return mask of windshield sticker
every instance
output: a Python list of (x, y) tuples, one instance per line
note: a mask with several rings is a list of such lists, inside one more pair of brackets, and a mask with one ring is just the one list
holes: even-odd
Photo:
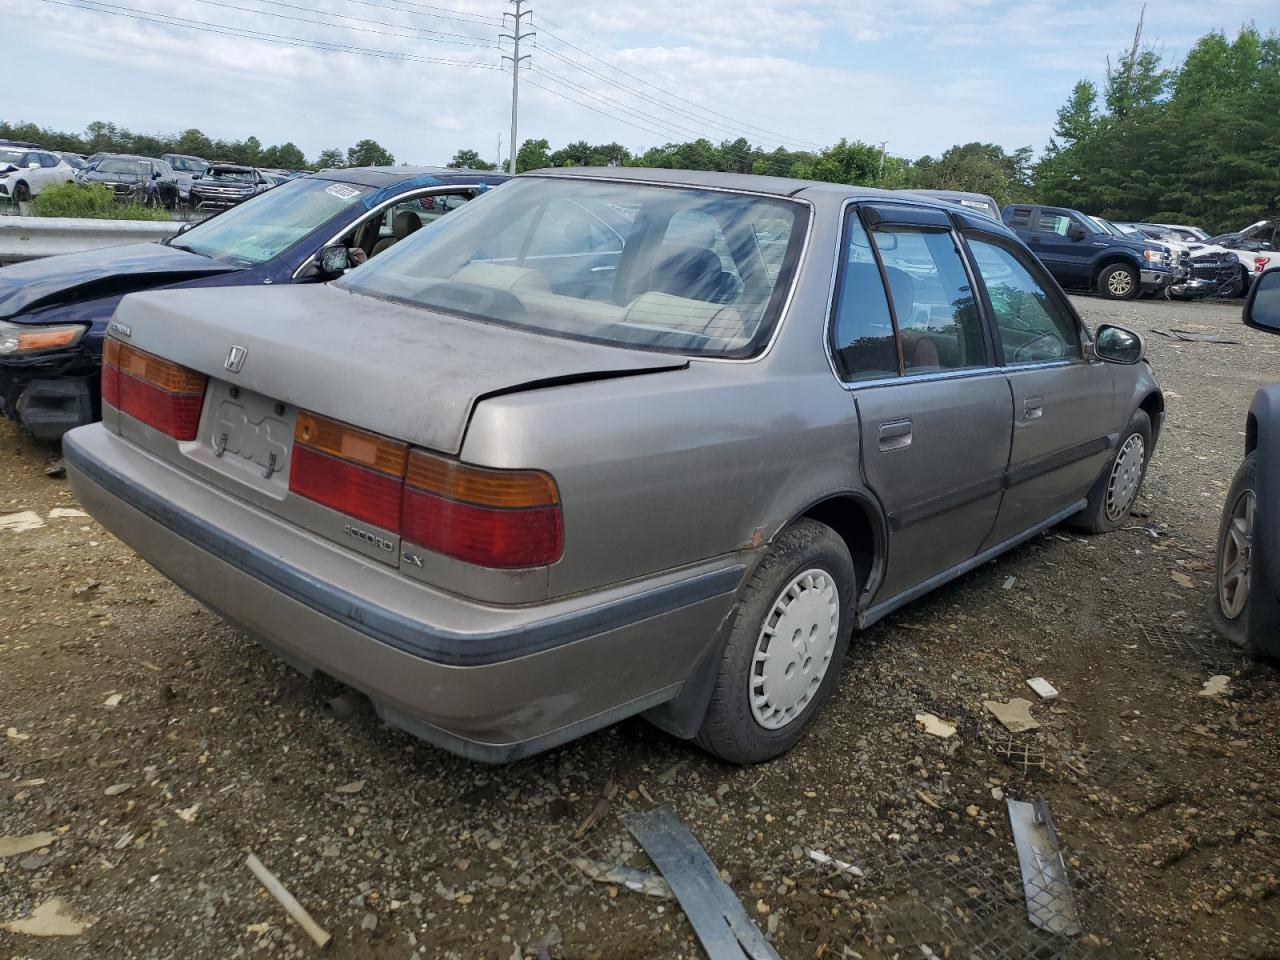
[(341, 200), (350, 200), (359, 195), (361, 191), (346, 184), (333, 184), (326, 188), (325, 192)]

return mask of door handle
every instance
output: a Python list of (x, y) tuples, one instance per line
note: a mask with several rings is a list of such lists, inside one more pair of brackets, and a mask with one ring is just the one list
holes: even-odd
[(1024, 420), (1033, 420), (1042, 417), (1043, 413), (1043, 397), (1036, 396), (1025, 398), (1023, 404), (1024, 416)]
[(879, 427), (879, 450), (884, 451), (891, 451), (905, 448), (910, 446), (912, 442), (912, 421), (908, 418), (898, 420), (882, 422)]

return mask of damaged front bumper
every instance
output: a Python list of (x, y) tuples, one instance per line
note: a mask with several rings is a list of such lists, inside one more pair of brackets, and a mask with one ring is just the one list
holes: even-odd
[(1140, 287), (1143, 294), (1161, 293), (1168, 287), (1174, 278), (1173, 273), (1167, 270), (1161, 270), (1141, 269), (1140, 274)]
[(0, 412), (39, 439), (56, 440), (73, 428), (92, 422), (98, 418), (99, 400), (99, 369), (95, 360), (81, 350), (66, 353), (25, 359), (9, 358), (0, 363)]

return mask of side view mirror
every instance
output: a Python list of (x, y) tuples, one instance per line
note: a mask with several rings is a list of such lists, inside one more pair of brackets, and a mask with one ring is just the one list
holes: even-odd
[(162, 175), (160, 171), (154, 171), (152, 175), (152, 180), (157, 180), (161, 179)]
[(41, 165), (35, 161), (31, 161), (26, 164), (27, 169), (38, 169)]
[(351, 267), (350, 255), (346, 245), (339, 243), (323, 247), (317, 258), (321, 273), (329, 277), (335, 277), (341, 274)]
[(1083, 228), (1077, 225), (1071, 225), (1068, 229), (1066, 236), (1071, 242), (1077, 242), (1086, 238), (1087, 234)]
[(1094, 342), (1094, 353), (1099, 359), (1109, 362), (1128, 365), (1137, 363), (1142, 358), (1144, 351), (1143, 341), (1138, 334), (1125, 328), (1104, 323), (1097, 330)]
[(1280, 333), (1280, 267), (1273, 267), (1263, 272), (1256, 281), (1246, 300), (1243, 311), (1243, 322), (1249, 327), (1267, 332)]

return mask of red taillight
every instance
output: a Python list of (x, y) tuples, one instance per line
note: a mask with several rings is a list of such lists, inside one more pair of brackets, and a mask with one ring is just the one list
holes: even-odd
[(290, 490), (340, 512), (391, 531), (398, 530), (407, 448), (406, 444), (301, 411), (297, 418), (289, 482)]
[(1267, 257), (1258, 256), (1254, 258), (1254, 271), (1259, 273), (1263, 271), (1267, 268), (1269, 261)]
[(175, 363), (108, 338), (105, 345), (102, 378), (102, 398), (105, 403), (177, 440), (193, 440), (196, 436), (207, 380), (204, 375)]
[(562, 521), (557, 488), (549, 474), (531, 470), (500, 470), (470, 466), (414, 449), (401, 442), (302, 411), (298, 416), (290, 472), (290, 491), (400, 536), (415, 545), (465, 562), (497, 568), (517, 568), (547, 565), (559, 559), (563, 549)]
[(415, 450), (410, 453), (404, 499), (401, 534), (405, 540), (469, 563), (498, 568), (541, 567), (559, 560), (563, 547), (562, 521), (557, 488), (550, 476), (540, 471), (487, 469), (472, 467)]

